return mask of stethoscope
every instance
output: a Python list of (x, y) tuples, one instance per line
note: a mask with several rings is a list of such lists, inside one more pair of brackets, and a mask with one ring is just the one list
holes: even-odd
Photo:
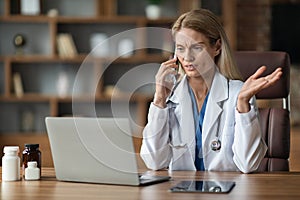
[(217, 138), (215, 139), (211, 142), (211, 149), (214, 151), (220, 151), (221, 147), (221, 141)]
[(219, 139), (219, 128), (220, 124), (219, 120), (220, 118), (220, 114), (218, 117), (217, 133), (216, 131), (215, 139), (213, 140), (212, 141), (210, 146), (211, 146), (212, 151), (218, 152), (219, 150), (220, 152), (221, 146), (221, 141)]
[[(219, 123), (218, 123), (216, 135), (214, 141), (213, 139), (210, 146), (211, 148), (211, 150), (216, 152), (220, 151), (221, 147), (221, 141), (219, 140), (219, 136), (218, 131), (219, 133)], [(178, 149), (183, 148), (187, 148), (187, 144), (180, 143), (179, 145), (172, 145), (170, 142), (169, 145), (170, 146), (173, 148)]]
[[(211, 150), (216, 152), (220, 151), (221, 147), (221, 141), (219, 139), (219, 128), (220, 124), (219, 123), (220, 116), (219, 114), (218, 119), (217, 131), (216, 133), (214, 141), (213, 139), (210, 146), (211, 148)], [(171, 147), (176, 149), (185, 148), (187, 147), (187, 144), (180, 143), (179, 145), (172, 145), (170, 142), (169, 144)], [(171, 97), (173, 94), (174, 89), (178, 86), (179, 82), (174, 82), (174, 85), (171, 92)], [(177, 58), (176, 64), (180, 64), (178, 59)], [(176, 54), (174, 54), (174, 58), (176, 58)]]

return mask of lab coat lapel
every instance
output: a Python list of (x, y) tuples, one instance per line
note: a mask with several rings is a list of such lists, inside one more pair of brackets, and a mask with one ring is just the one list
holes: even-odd
[(222, 106), (224, 100), (228, 99), (228, 80), (217, 71), (216, 71), (213, 82), (212, 83), (206, 109), (203, 125), (202, 137), (205, 145), (208, 139), (210, 141), (214, 136), (215, 138), (215, 132), (216, 132), (218, 128), (217, 127), (219, 122), (217, 121), (222, 112), (223, 108)]
[[(171, 101), (175, 104), (177, 104), (175, 111), (175, 115), (181, 125), (181, 133), (180, 135), (183, 143), (188, 145), (188, 146), (194, 161), (195, 157), (195, 130), (193, 114), (191, 98), (188, 89), (188, 85), (186, 77), (184, 77), (177, 87), (173, 94), (168, 100)], [(212, 84), (207, 104), (206, 111), (204, 119), (202, 132), (202, 136), (204, 147), (209, 147), (209, 143), (215, 136), (215, 131), (217, 131), (217, 121), (223, 110), (222, 106), (224, 100), (228, 99), (228, 80), (217, 71), (216, 72)], [(203, 148), (203, 153), (208, 153), (209, 149)]]
[(175, 115), (181, 125), (180, 130), (181, 128), (181, 137), (183, 141), (183, 143), (187, 144), (192, 152), (192, 155), (194, 155), (195, 135), (194, 119), (193, 117), (192, 104), (190, 96), (188, 89), (188, 85), (186, 77), (186, 75), (181, 81), (174, 92), (174, 93), (170, 98), (169, 100), (176, 104), (178, 104), (177, 109), (175, 109)]

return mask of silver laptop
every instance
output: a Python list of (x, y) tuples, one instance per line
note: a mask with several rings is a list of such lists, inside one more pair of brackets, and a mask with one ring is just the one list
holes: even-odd
[(133, 140), (131, 132), (129, 120), (124, 118), (96, 118), (74, 117), (47, 117), (45, 121), (51, 148), (52, 155), (57, 179), (63, 181), (83, 182), (125, 185), (135, 185), (135, 186), (161, 182), (169, 180), (169, 176), (151, 176), (138, 174), (138, 170), (136, 156), (134, 149)]

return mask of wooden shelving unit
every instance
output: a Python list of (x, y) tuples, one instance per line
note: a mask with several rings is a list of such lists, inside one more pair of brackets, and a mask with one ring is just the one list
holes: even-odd
[[(146, 71), (145, 76), (154, 80), (154, 76), (160, 63), (170, 56), (159, 50), (152, 51), (147, 49), (141, 49), (134, 51), (133, 55), (127, 58), (116, 58), (116, 56), (102, 58), (90, 56), (89, 36), (95, 32), (104, 32), (110, 37), (121, 32), (137, 28), (150, 27), (159, 27), (170, 28), (177, 16), (186, 11), (201, 5), (201, 0), (193, 0), (189, 1), (181, 0), (163, 0), (163, 7), (166, 11), (160, 19), (150, 20), (145, 17), (143, 10), (148, 1), (132, 0), (77, 0), (73, 4), (73, 0), (42, 0), (41, 14), (33, 16), (24, 15), (19, 11), (21, 0), (0, 0), (0, 106), (0, 149), (5, 145), (19, 145), (22, 149), (25, 143), (40, 142), (44, 158), (48, 162), (42, 162), (46, 166), (52, 165), (52, 161), (44, 121), (45, 116), (59, 116), (72, 115), (72, 88), (76, 74), (84, 62), (88, 63), (93, 69), (90, 79), (96, 79), (97, 85), (94, 94), (95, 108), (98, 116), (112, 116), (110, 111), (102, 112), (103, 108), (110, 105), (111, 98), (105, 95), (106, 86), (116, 83), (118, 78), (115, 74), (122, 75), (137, 66), (149, 63), (154, 63), (152, 69)], [(136, 124), (141, 127), (145, 126), (148, 107), (154, 92), (148, 89), (146, 93), (138, 91), (133, 94), (126, 92), (114, 99), (121, 104), (130, 104), (131, 116)], [(63, 58), (58, 55), (57, 46), (57, 35), (61, 33), (67, 33), (72, 34), (78, 53), (74, 58)], [(66, 96), (60, 96), (56, 88), (58, 77), (61, 71), (65, 72), (69, 79), (69, 87)], [(12, 40), (14, 36), (20, 33), (26, 36), (26, 46), (24, 46), (24, 54), (16, 55)], [(24, 95), (19, 97), (14, 93), (13, 75), (18, 72), (22, 78)], [(130, 36), (136, 46), (147, 46), (148, 33), (142, 30), (135, 36)], [(31, 130), (23, 130), (22, 123), (24, 112), (29, 112), (34, 119)], [(85, 104), (87, 96), (84, 90), (75, 100)], [(52, 17), (47, 16), (48, 11), (53, 8), (58, 10), (58, 16)], [(104, 72), (102, 77), (97, 81), (97, 74), (103, 70), (105, 65), (109, 65), (108, 72)], [(141, 138), (137, 137), (135, 141), (135, 147), (138, 152), (141, 142)], [(135, 131), (141, 136), (141, 129), (137, 127)], [(162, 41), (157, 41), (162, 44), (164, 40), (162, 36), (157, 36)], [(85, 112), (82, 106), (83, 115), (89, 115)], [(230, 5), (234, 6), (234, 1), (230, 1)], [(139, 10), (135, 9), (138, 5)]]

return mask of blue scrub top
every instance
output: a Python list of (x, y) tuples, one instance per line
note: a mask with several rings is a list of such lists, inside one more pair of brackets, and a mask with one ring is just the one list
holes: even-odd
[(205, 170), (203, 162), (202, 145), (202, 131), (203, 121), (205, 113), (207, 102), (207, 100), (209, 95), (208, 93), (204, 101), (201, 109), (199, 113), (198, 110), (198, 108), (195, 96), (190, 86), (189, 87), (189, 91), (192, 102), (193, 107), (193, 111), (194, 121), (196, 133), (195, 135), (196, 139), (196, 146), (195, 165), (197, 170), (199, 171), (203, 171)]

